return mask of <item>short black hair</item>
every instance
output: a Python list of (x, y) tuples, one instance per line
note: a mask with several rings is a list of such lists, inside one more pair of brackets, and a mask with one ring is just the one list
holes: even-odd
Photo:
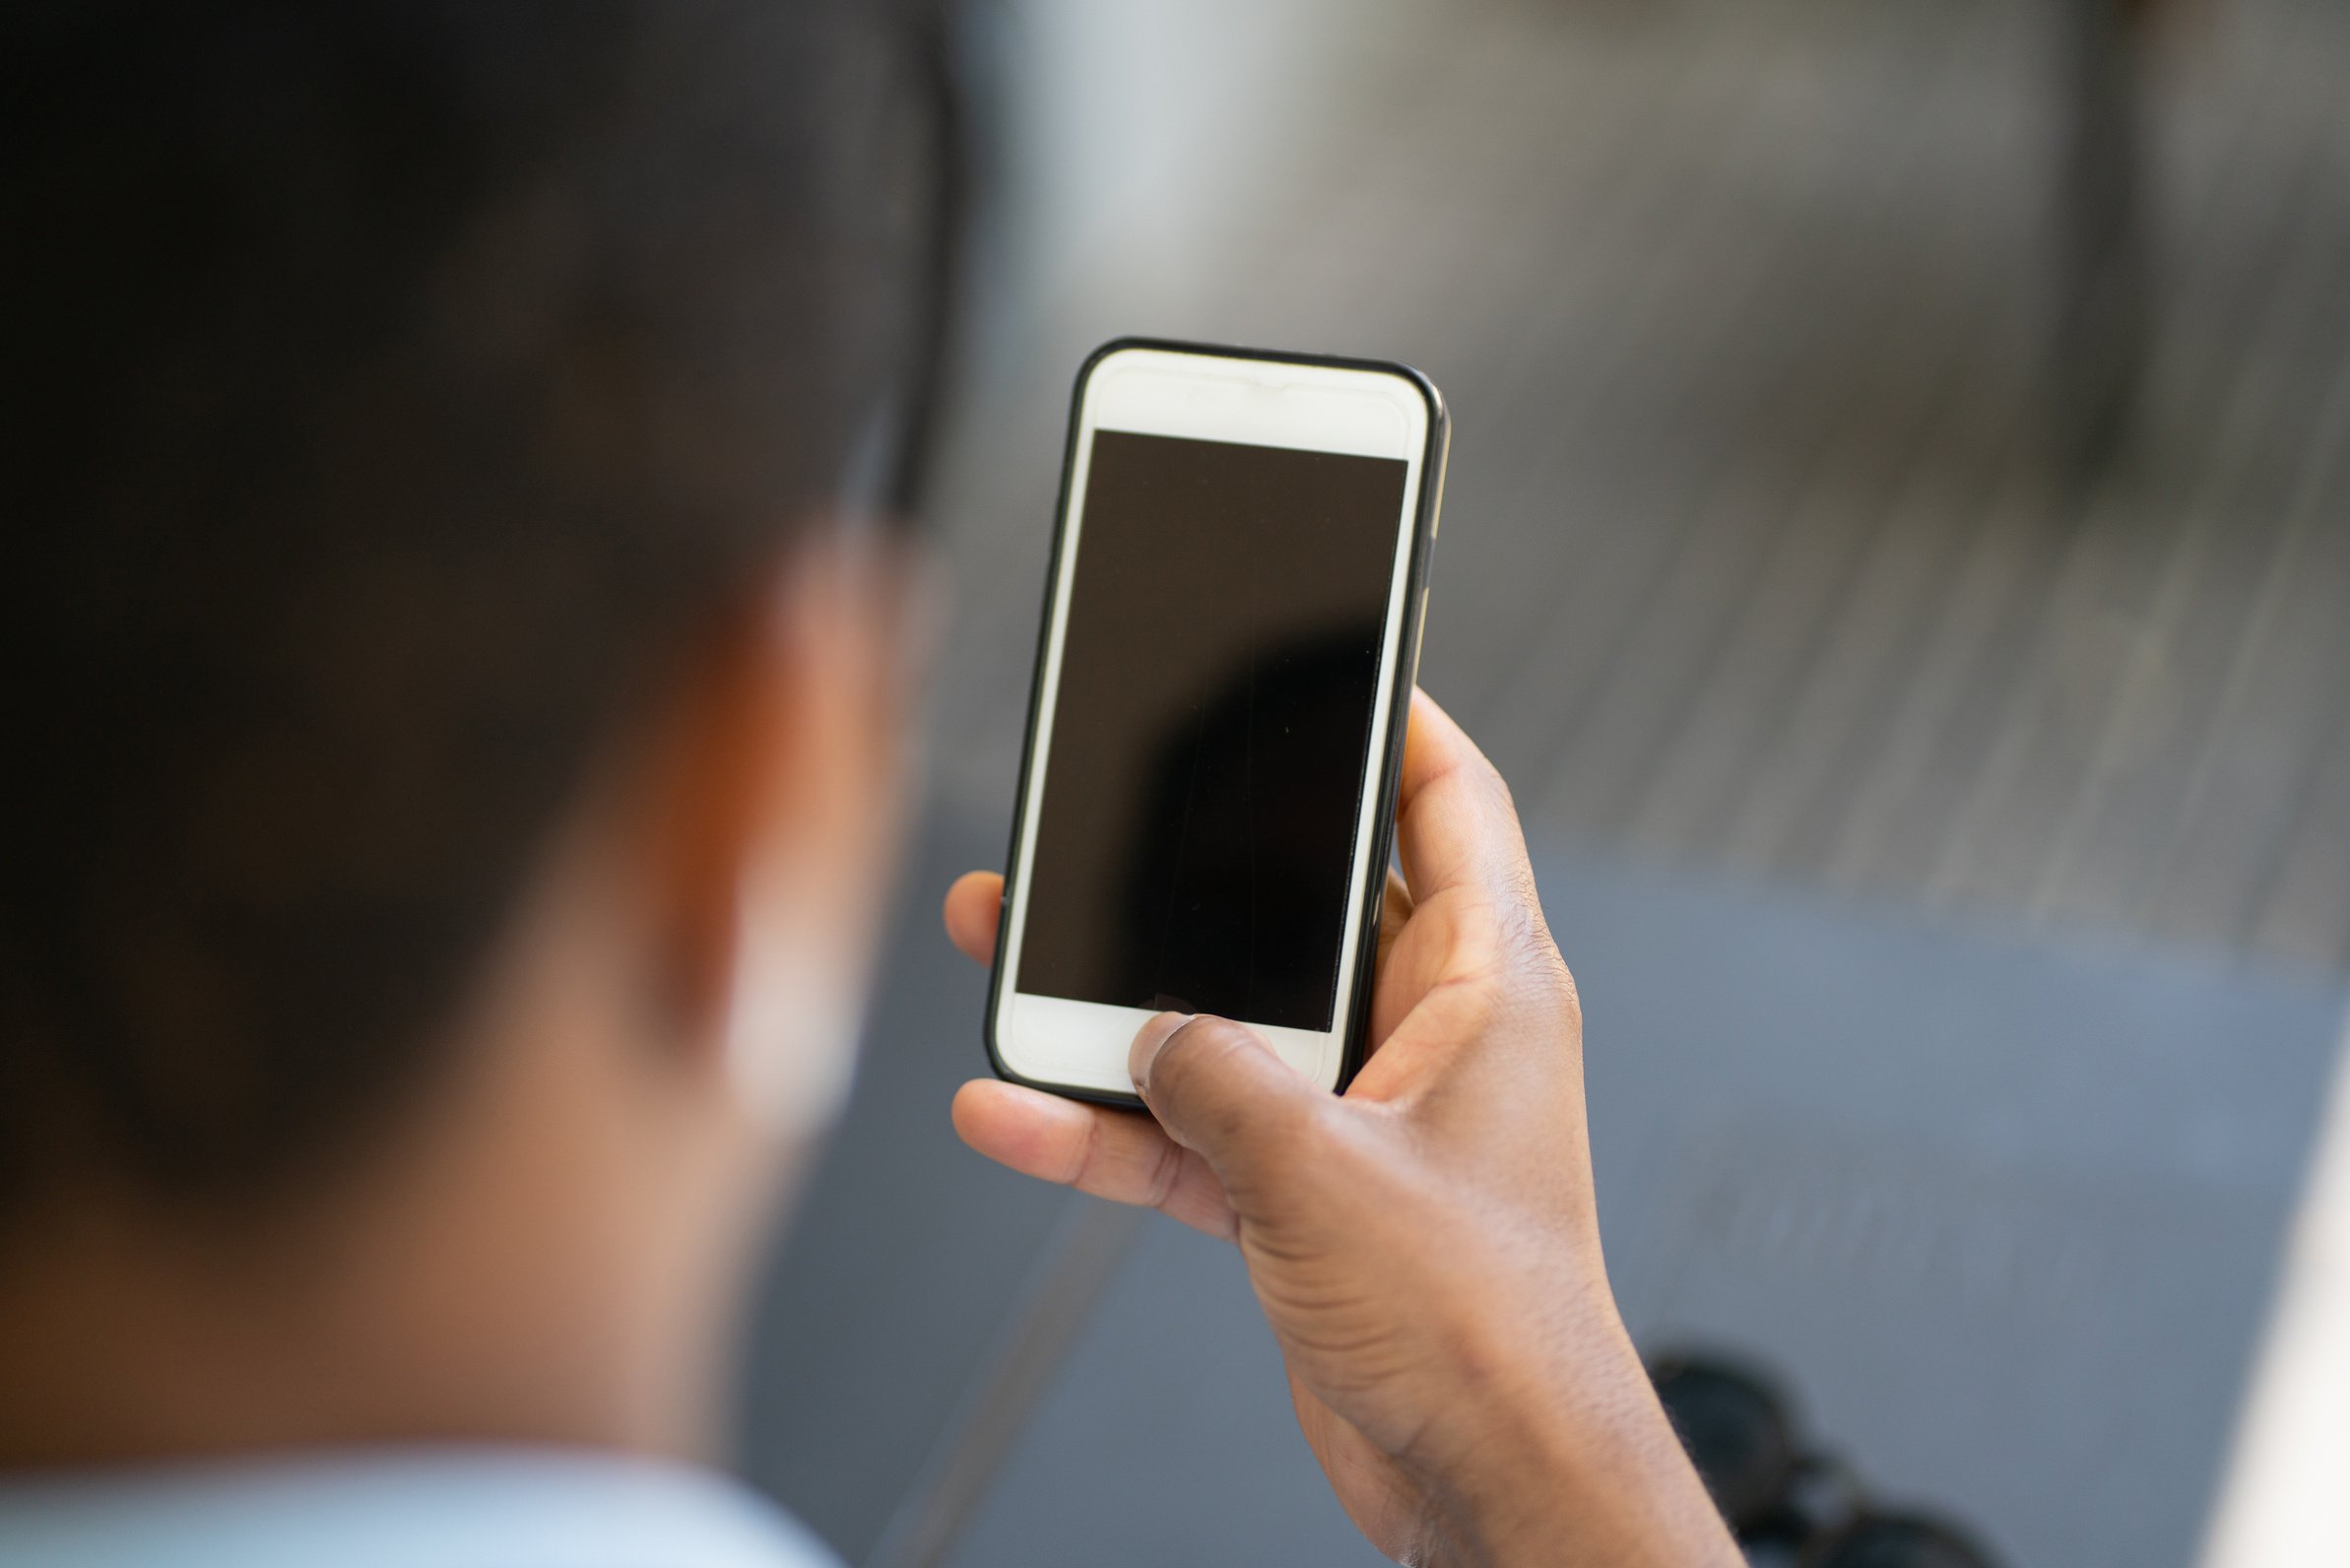
[(633, 682), (675, 655), (798, 527), (832, 510), (892, 428), (914, 445), (933, 402), (953, 163), (941, 18), (909, 0), (295, 0), (181, 6), (29, 0), (0, 24), (18, 113), (0, 152), (0, 253), (8, 299), (6, 874), (0, 912), (0, 1204), (100, 1171), (163, 1195), (227, 1199), (266, 1189), (345, 1146), (428, 1075), (435, 1029)]

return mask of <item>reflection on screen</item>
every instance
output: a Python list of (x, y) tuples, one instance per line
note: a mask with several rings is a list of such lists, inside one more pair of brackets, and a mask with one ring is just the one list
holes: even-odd
[(1093, 1003), (1209, 1012), (1253, 1022), (1321, 1030), (1332, 1027), (1357, 816), (1370, 754), (1370, 721), (1406, 470), (1403, 461), (1102, 430), (1094, 434), (1015, 990)]

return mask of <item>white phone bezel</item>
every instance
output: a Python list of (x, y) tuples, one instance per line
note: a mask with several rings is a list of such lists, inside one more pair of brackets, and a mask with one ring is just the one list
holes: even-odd
[[(1094, 432), (1109, 429), (1403, 460), (1407, 473), (1398, 518), (1364, 785), (1358, 807), (1338, 971), (1341, 981), (1355, 971), (1370, 880), (1361, 873), (1378, 837), (1382, 764), (1395, 722), (1396, 661), (1405, 655), (1402, 640), (1433, 410), (1421, 384), (1396, 370), (1123, 346), (1100, 357), (1085, 379), (1078, 406), (1056, 575), (1051, 589), (1014, 866), (1011, 870), (1002, 974), (991, 1024), (997, 1057), (1010, 1074), (1034, 1082), (1102, 1094), (1131, 1094), (1128, 1048), (1150, 1012), (1017, 991), (1036, 834), (1045, 791), (1070, 603), (1080, 545)], [(1330, 1030), (1274, 1026), (1247, 1019), (1292, 1067), (1326, 1088), (1338, 1084), (1356, 999), (1351, 985), (1339, 984)]]

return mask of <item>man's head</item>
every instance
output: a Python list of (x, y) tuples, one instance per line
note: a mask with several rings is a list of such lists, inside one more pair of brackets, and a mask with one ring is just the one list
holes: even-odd
[[(452, 1271), (514, 1302), (575, 1299), (579, 1356), (682, 1355), (616, 1340), (685, 1332), (781, 1157), (834, 1100), (886, 854), (903, 686), (900, 575), (876, 523), (907, 498), (904, 456), (927, 417), (949, 177), (932, 23), (905, 0), (386, 4), (37, 5), (10, 14), (8, 52), (31, 113), (0, 150), (0, 229), (10, 284), (9, 843), (0, 927), (0, 1308), (13, 1342), (65, 1326), (103, 1349), (104, 1281), (174, 1296), (148, 1308), (233, 1317), (253, 1266), (288, 1272), (288, 1335), (361, 1336), (346, 1296), (370, 1295), (393, 1360), (496, 1325)], [(638, 1441), (682, 1441), (673, 1367), (637, 1369), (628, 1411), (537, 1419)], [(324, 1431), (385, 1425), (359, 1397)], [(296, 1441), (318, 1424), (283, 1411), (260, 1425)], [(19, 1425), (0, 1452), (39, 1452)]]

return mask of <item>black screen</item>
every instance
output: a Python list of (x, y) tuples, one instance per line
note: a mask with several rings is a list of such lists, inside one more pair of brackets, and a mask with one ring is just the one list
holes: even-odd
[(1097, 1004), (1214, 1013), (1248, 1021), (1319, 1030), (1331, 1028), (1384, 626), (1407, 469), (1403, 461), (1103, 430), (1094, 434), (1015, 989)]

